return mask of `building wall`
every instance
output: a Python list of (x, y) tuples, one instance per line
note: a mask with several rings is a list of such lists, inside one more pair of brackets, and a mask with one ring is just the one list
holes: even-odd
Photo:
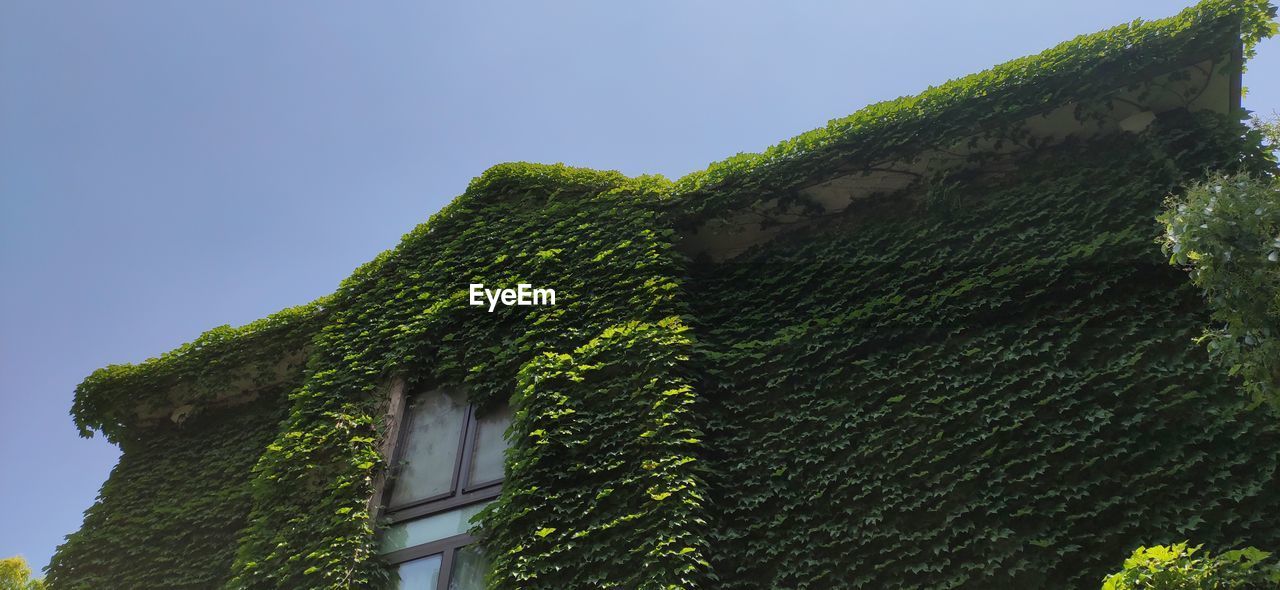
[[(515, 409), (502, 494), (479, 518), (496, 588), (1091, 587), (1135, 545), (1187, 538), (1216, 547), (1277, 545), (1276, 420), (1243, 407), (1235, 389), (1190, 339), (1205, 325), (1199, 296), (1160, 258), (1153, 216), (1165, 194), (1209, 171), (1261, 163), (1233, 120), (1160, 108), (1151, 126), (1114, 125), (1140, 134), (1074, 135), (1047, 143), (1027, 134), (1026, 119), (1067, 105), (1077, 123), (1113, 117), (1117, 89), (1253, 43), (1270, 30), (1271, 12), (1263, 1), (1207, 0), (1172, 19), (1121, 26), (909, 97), (870, 107), (756, 154), (739, 154), (679, 180), (532, 164), (501, 164), (483, 173), (456, 200), (342, 283), (331, 297), (238, 329), (217, 329), (154, 362), (100, 369), (78, 388), (73, 415), (84, 432), (99, 431), (125, 446), (125, 456), (80, 530), (60, 549), (49, 574), (54, 587), (381, 588), (393, 574), (379, 553), (376, 491), (387, 469), (387, 382), (403, 377), (405, 394), (462, 385), (478, 407), (510, 400)], [(1002, 151), (999, 171), (966, 151), (944, 170), (911, 168), (901, 189), (829, 207), (808, 188), (955, 144)], [(261, 368), (268, 383), (283, 353), (306, 348), (307, 372), (274, 397), (286, 407), (261, 412), (212, 402), (240, 402), (233, 367)], [(796, 229), (738, 243), (709, 263), (687, 238), (742, 215)], [(557, 289), (555, 306), (476, 308), (466, 302), (468, 283)], [(779, 210), (818, 205), (824, 217), (797, 223), (767, 217)], [(158, 428), (149, 422), (185, 418), (186, 425)]]
[(1250, 409), (1237, 388), (1193, 340), (1207, 325), (1203, 299), (1159, 251), (1156, 213), (1164, 196), (1183, 180), (1233, 157), (1212, 147), (1217, 132), (1196, 130), (1191, 117), (1171, 116), (1148, 136), (1120, 135), (1082, 147), (1055, 150), (1022, 165), (1013, 177), (989, 185), (961, 184), (924, 200), (933, 206), (798, 240), (777, 241), (724, 264), (707, 265), (690, 285), (704, 357), (708, 456), (712, 478), (712, 568), (724, 588), (1094, 588), (1135, 547), (1188, 539), (1216, 548), (1280, 546), (1280, 495), (1276, 491), (1280, 438), (1275, 415)]
[(237, 539), (246, 523), (251, 503), (251, 469), (278, 428), (286, 407), (285, 388), (276, 388), (250, 403), (199, 415), (180, 426), (171, 423), (157, 428), (135, 441), (123, 441), (121, 459), (100, 491), (97, 501), (86, 513), (83, 528), (69, 536), (50, 563), (47, 580), (51, 587), (59, 589), (202, 590), (221, 587), (229, 577)]

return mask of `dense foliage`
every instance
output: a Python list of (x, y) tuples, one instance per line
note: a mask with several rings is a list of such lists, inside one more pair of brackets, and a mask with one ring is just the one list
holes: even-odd
[(265, 445), (276, 433), (284, 409), (282, 389), (264, 392), (260, 400), (229, 411), (212, 411), (193, 417), (182, 425), (159, 426), (122, 444), (122, 457), (98, 495), (98, 502), (86, 512), (83, 528), (69, 536), (49, 564), (47, 582), (51, 588), (70, 590), (99, 590), (110, 588), (137, 590), (204, 590), (221, 587), (228, 578), (238, 536), (245, 525), (249, 507), (249, 470)]
[[(406, 237), (396, 249), (356, 272), (336, 293), (331, 318), (315, 341), (308, 381), (291, 395), (291, 417), (257, 465), (251, 526), (242, 540), (232, 588), (339, 588), (376, 586), (387, 574), (377, 561), (368, 505), (374, 475), (384, 466), (375, 443), (381, 428), (377, 388), (392, 375), (403, 375), (417, 388), (464, 383), (479, 404), (516, 393), (513, 450), (504, 495), (487, 517), (494, 535), (487, 545), (497, 561), (495, 577), (522, 588), (683, 585), (703, 568), (698, 481), (690, 455), (697, 428), (685, 406), (692, 395), (676, 367), (684, 362), (677, 282), (682, 264), (658, 215), (668, 182), (557, 166), (514, 164), (496, 167), (472, 183), (465, 194)], [(466, 304), (470, 282), (493, 287), (525, 283), (557, 289), (556, 306), (500, 308), (493, 312)], [(621, 489), (608, 500), (608, 490), (625, 482), (645, 485), (642, 495)], [(616, 425), (644, 407), (649, 419), (625, 428)], [(650, 547), (650, 556), (630, 564), (625, 556), (638, 547)], [(599, 497), (598, 509), (583, 509), (584, 503)], [(611, 540), (607, 547), (590, 542), (597, 537)]]
[(1043, 113), (1047, 107), (1075, 101), (1081, 105), (1110, 97), (1117, 88), (1129, 87), (1148, 76), (1184, 67), (1188, 59), (1216, 58), (1215, 67), (1228, 70), (1239, 66), (1221, 58), (1225, 49), (1243, 42), (1244, 58), (1252, 57), (1256, 42), (1276, 32), (1275, 9), (1267, 0), (1206, 0), (1173, 17), (1150, 22), (1138, 21), (1090, 35), (1083, 35), (1037, 55), (1016, 59), (979, 73), (953, 80), (915, 95), (871, 105), (848, 116), (830, 121), (827, 125), (782, 142), (761, 153), (742, 153), (678, 180), (677, 192), (691, 196), (683, 202), (691, 222), (741, 206), (775, 199), (784, 206), (799, 199), (798, 189), (834, 170), (865, 171), (936, 148), (946, 148), (955, 140), (1018, 142), (1027, 139), (1017, 127), (1023, 118)]
[[(939, 216), (913, 213), (793, 242), (776, 242), (726, 264), (709, 266), (690, 287), (707, 376), (700, 392), (711, 400), (706, 444), (713, 458), (711, 563), (724, 588), (993, 588), (1088, 587), (1099, 580), (1119, 553), (1139, 544), (1192, 536), (1219, 545), (1280, 545), (1280, 496), (1273, 487), (1280, 468), (1280, 436), (1274, 415), (1244, 412), (1246, 402), (1192, 341), (1203, 318), (1201, 296), (1162, 260), (1155, 243), (1160, 197), (1203, 170), (1228, 165), (1240, 154), (1226, 124), (1169, 117), (1143, 137), (1124, 136), (1049, 152), (1020, 166), (1015, 179), (965, 188), (964, 207)], [(1253, 165), (1268, 165), (1255, 145)]]
[(0, 590), (45, 590), (46, 586), (43, 579), (32, 578), (32, 570), (22, 556), (14, 556), (8, 558), (0, 559)]
[(1160, 218), (1166, 229), (1165, 248), (1173, 264), (1190, 268), (1192, 282), (1204, 291), (1214, 324), (1202, 337), (1212, 355), (1227, 367), (1230, 373), (1242, 375), (1246, 392), (1259, 402), (1268, 402), (1280, 408), (1280, 181), (1269, 178), (1233, 177), (1217, 176), (1193, 187), (1180, 197), (1171, 200), (1168, 209)]
[[(1122, 26), (905, 99), (872, 107), (758, 155), (736, 157), (677, 182), (558, 166), (504, 163), (476, 179), (458, 199), (345, 281), (332, 297), (242, 329), (221, 328), (158, 360), (96, 371), (77, 391), (76, 422), (122, 443), (124, 457), (80, 531), (62, 547), (49, 572), (55, 588), (99, 587), (117, 568), (126, 588), (160, 587), (161, 571), (183, 571), (170, 588), (378, 588), (387, 582), (368, 499), (382, 471), (384, 384), (403, 376), (414, 390), (461, 383), (481, 406), (509, 398), (515, 407), (503, 494), (481, 517), (494, 588), (790, 588), (1096, 584), (1117, 552), (1174, 533), (1224, 545), (1280, 546), (1280, 496), (1266, 492), (1280, 461), (1280, 433), (1268, 417), (1245, 413), (1228, 377), (1211, 369), (1191, 339), (1201, 316), (1195, 291), (1159, 258), (1152, 217), (1162, 195), (1215, 169), (1260, 170), (1259, 146), (1241, 140), (1238, 122), (1169, 112), (1145, 135), (1051, 149), (1031, 142), (1018, 178), (949, 184), (946, 210), (904, 207), (800, 241), (781, 240), (725, 265), (693, 265), (677, 252), (677, 230), (760, 199), (790, 198), (801, 184), (968, 137), (1027, 139), (1015, 121), (1071, 99), (1100, 112), (1117, 86), (1209, 56), (1226, 56), (1242, 38), (1248, 47), (1270, 30), (1271, 6), (1256, 0), (1209, 0), (1170, 20)], [(557, 289), (557, 306), (480, 308), (467, 305), (469, 283), (505, 288), (520, 283)], [(219, 409), (225, 392), (292, 379), (275, 411)], [(153, 427), (143, 417), (186, 405), (193, 408), (185, 424)], [(307, 368), (280, 371), (277, 358), (305, 349)]]
[(525, 366), (515, 402), (522, 409), (515, 428), (530, 433), (510, 454), (512, 473), (504, 485), (511, 490), (484, 523), (491, 534), (486, 544), (497, 551), (492, 581), (502, 588), (703, 588), (708, 577), (705, 510), (706, 488), (694, 468), (701, 439), (690, 414), (696, 399), (687, 375), (692, 343), (678, 318), (668, 318), (656, 324), (631, 323), (606, 330), (600, 337), (569, 353), (546, 355)]
[(310, 304), (286, 309), (241, 327), (222, 326), (209, 330), (193, 341), (160, 356), (135, 365), (111, 365), (95, 371), (77, 387), (72, 413), (83, 437), (97, 431), (116, 443), (132, 430), (136, 433), (148, 422), (139, 418), (157, 409), (164, 410), (184, 406), (196, 414), (218, 405), (220, 396), (228, 393), (277, 386), (299, 376), (301, 368), (280, 362), (304, 350), (326, 318), (326, 297)]
[(1202, 546), (1191, 547), (1185, 542), (1167, 546), (1139, 547), (1124, 563), (1122, 571), (1107, 577), (1101, 590), (1280, 590), (1280, 564), (1270, 558), (1270, 553), (1253, 548), (1229, 551), (1213, 556), (1201, 550)]

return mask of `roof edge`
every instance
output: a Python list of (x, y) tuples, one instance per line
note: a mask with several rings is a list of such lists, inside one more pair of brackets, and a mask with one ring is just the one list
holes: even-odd
[(1171, 17), (1152, 21), (1137, 20), (1092, 34), (1079, 36), (1036, 54), (1020, 58), (927, 89), (921, 93), (873, 104), (823, 126), (782, 141), (758, 153), (739, 153), (676, 180), (677, 197), (691, 225), (754, 201), (786, 196), (839, 163), (853, 161), (872, 162), (906, 156), (912, 151), (971, 135), (974, 129), (1032, 116), (1045, 105), (1087, 100), (1102, 96), (1143, 73), (1177, 68), (1189, 59), (1208, 55), (1241, 56), (1232, 64), (1240, 70), (1260, 40), (1276, 34), (1276, 9), (1266, 0), (1205, 0)]
[[(1037, 55), (1021, 58), (925, 90), (920, 94), (877, 103), (757, 153), (740, 153), (672, 182), (658, 176), (627, 177), (619, 173), (556, 165), (513, 163), (495, 165), (473, 180), (465, 192), (433, 217), (450, 215), (463, 207), (483, 205), (487, 200), (537, 187), (597, 188), (604, 185), (654, 198), (669, 199), (679, 218), (698, 219), (733, 209), (743, 202), (794, 190), (834, 163), (875, 154), (896, 156), (921, 140), (938, 141), (972, 131), (976, 124), (1020, 118), (1033, 107), (1079, 99), (1085, 94), (1113, 90), (1116, 82), (1141, 71), (1175, 64), (1210, 45), (1249, 59), (1257, 42), (1276, 33), (1275, 8), (1266, 0), (1206, 0), (1172, 17), (1155, 21), (1136, 21), (1062, 43)], [(306, 349), (325, 325), (335, 301), (387, 262), (401, 245), (358, 268), (333, 294), (238, 327), (218, 326), (171, 351), (137, 364), (115, 364), (96, 370), (77, 386), (71, 411), (81, 435), (89, 438), (96, 430), (115, 442), (142, 416), (163, 413), (158, 400), (176, 405), (226, 398), (227, 375), (238, 375), (247, 389), (280, 378), (280, 361)], [(430, 220), (406, 234), (400, 245), (430, 233)], [(1081, 89), (1080, 81), (1090, 76), (1101, 78)], [(181, 384), (185, 390), (177, 400), (171, 393)]]

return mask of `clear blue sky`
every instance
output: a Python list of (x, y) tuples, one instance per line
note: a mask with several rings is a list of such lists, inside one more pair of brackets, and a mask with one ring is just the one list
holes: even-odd
[[(22, 553), (39, 569), (65, 534), (75, 531), (118, 455), (103, 439), (79, 439), (68, 414), (74, 385), (97, 367), (156, 356), (217, 325), (243, 323), (333, 291), (339, 281), (463, 190), (469, 179), (496, 162), (523, 160), (678, 176), (738, 151), (755, 151), (872, 102), (899, 96), (1119, 23), (1174, 14), (1191, 0), (811, 2), (649, 0), (645, 2), (355, 2), (315, 1), (178, 3), (129, 1), (78, 3), (43, 0), (0, 0), (0, 557)], [(1280, 43), (1264, 43), (1247, 77), (1246, 106), (1265, 112), (1280, 108)]]

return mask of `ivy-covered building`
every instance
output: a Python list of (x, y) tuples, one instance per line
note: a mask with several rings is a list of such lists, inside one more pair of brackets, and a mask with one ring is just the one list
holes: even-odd
[[(1208, 0), (1167, 20), (1131, 23), (853, 114), (756, 154), (740, 154), (676, 181), (552, 165), (502, 164), (485, 171), (456, 200), (343, 282), (333, 295), (238, 328), (221, 327), (147, 362), (101, 368), (78, 386), (72, 414), (85, 435), (102, 434), (124, 451), (80, 530), (66, 538), (47, 571), (53, 589), (482, 588), (541, 589), (648, 588), (1096, 588), (1134, 547), (1188, 539), (1215, 547), (1280, 547), (1280, 420), (1251, 404), (1193, 340), (1208, 323), (1203, 297), (1159, 250), (1156, 216), (1166, 196), (1213, 171), (1267, 173), (1275, 162), (1240, 122), (1241, 70), (1255, 42), (1273, 31), (1273, 8), (1256, 0)], [(472, 305), (471, 285), (555, 289), (554, 305)]]

